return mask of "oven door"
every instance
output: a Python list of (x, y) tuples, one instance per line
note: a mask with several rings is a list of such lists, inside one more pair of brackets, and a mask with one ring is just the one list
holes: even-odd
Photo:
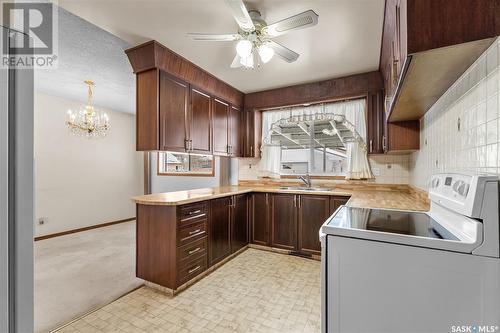
[(325, 306), (322, 313), (325, 322), (324, 333), (359, 333), (452, 332), (454, 326), (471, 325), (494, 327), (500, 325), (500, 262), (498, 258), (489, 258), (446, 251), (352, 238), (328, 235), (326, 239), (326, 248), (324, 280), (322, 287), (325, 294)]

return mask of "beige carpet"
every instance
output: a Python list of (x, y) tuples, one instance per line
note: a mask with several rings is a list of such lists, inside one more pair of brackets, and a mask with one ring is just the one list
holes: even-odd
[(141, 285), (143, 281), (135, 277), (135, 221), (115, 225), (35, 242), (35, 332), (47, 332), (115, 299)]
[(62, 329), (57, 333), (118, 332), (143, 333), (195, 333), (232, 333), (236, 332), (267, 333), (320, 333), (320, 262), (307, 259), (253, 249), (248, 249), (178, 295), (171, 297), (146, 287), (141, 288), (98, 310)]

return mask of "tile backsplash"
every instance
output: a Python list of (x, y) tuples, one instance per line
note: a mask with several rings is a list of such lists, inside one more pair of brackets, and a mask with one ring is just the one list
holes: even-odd
[(480, 57), (445, 93), (431, 108), (420, 121), (421, 128), (420, 137), (420, 150), (412, 154), (410, 169), (410, 184), (426, 190), (431, 174), (439, 172), (451, 172), (456, 171), (463, 172), (500, 174), (500, 67), (500, 39), (497, 39)]
[[(375, 179), (369, 181), (372, 182), (390, 184), (408, 184), (410, 179), (410, 175), (411, 155), (373, 155), (368, 158), (375, 177)], [(254, 159), (244, 158), (239, 160), (239, 180), (245, 181), (252, 180), (258, 180), (259, 174), (259, 159)]]

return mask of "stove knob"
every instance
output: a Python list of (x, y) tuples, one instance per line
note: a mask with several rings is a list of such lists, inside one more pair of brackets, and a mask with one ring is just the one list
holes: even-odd
[(454, 182), (452, 187), (453, 191), (458, 193), (459, 191), (458, 189), (464, 182), (460, 180), (455, 182)]
[(464, 182), (459, 186), (458, 191), (458, 192), (461, 196), (466, 197), (468, 193), (468, 192), (470, 185)]

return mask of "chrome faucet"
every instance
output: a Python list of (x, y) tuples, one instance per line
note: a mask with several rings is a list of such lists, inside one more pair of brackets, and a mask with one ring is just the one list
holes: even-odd
[(309, 189), (312, 185), (310, 177), (310, 175), (308, 173), (304, 176), (299, 176), (298, 179), (302, 180)]

